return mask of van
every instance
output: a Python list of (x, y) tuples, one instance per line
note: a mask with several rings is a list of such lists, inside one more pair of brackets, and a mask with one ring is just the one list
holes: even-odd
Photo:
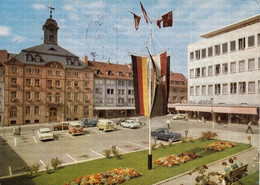
[(73, 135), (78, 135), (83, 134), (83, 128), (81, 124), (77, 122), (70, 122), (68, 128), (69, 133), (71, 133)]
[(81, 119), (79, 123), (84, 127), (89, 127), (93, 126), (93, 127), (97, 125), (98, 119), (99, 118), (85, 118)]
[(113, 121), (106, 119), (102, 119), (98, 120), (98, 121), (97, 125), (99, 130), (109, 131), (113, 131), (114, 129)]

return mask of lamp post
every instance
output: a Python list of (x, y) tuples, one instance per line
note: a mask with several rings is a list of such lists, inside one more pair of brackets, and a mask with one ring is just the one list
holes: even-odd
[(212, 106), (211, 115), (212, 113), (212, 129), (214, 129), (215, 123), (214, 124), (213, 113), (213, 98), (211, 98)]

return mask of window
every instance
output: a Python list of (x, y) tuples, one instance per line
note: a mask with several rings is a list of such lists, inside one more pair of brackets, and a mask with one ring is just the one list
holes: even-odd
[(255, 82), (253, 81), (254, 82), (249, 82), (248, 85), (248, 92), (251, 93), (255, 93)]
[(260, 56), (258, 59), (258, 69), (260, 69)]
[(79, 73), (78, 72), (74, 72), (74, 76), (77, 77), (79, 77)]
[(123, 76), (123, 74), (120, 70), (118, 73), (118, 76)]
[(26, 92), (26, 99), (30, 99), (31, 97), (31, 92)]
[(61, 76), (61, 75), (60, 71), (56, 71), (56, 76)]
[(200, 50), (197, 50), (195, 53), (196, 60), (199, 60), (200, 58)]
[(196, 78), (200, 77), (200, 68), (196, 68), (196, 69), (195, 73), (196, 72), (195, 76)]
[(208, 85), (208, 95), (213, 95), (213, 85)]
[(52, 80), (48, 80), (47, 82), (47, 86), (52, 86)]
[(258, 82), (258, 93), (260, 93), (260, 79)]
[(199, 96), (200, 94), (200, 86), (196, 86), (196, 96)]
[(90, 77), (89, 73), (85, 73), (85, 78), (88, 78), (86, 79), (90, 78)]
[(73, 76), (72, 75), (72, 74), (69, 70), (67, 73), (68, 78), (69, 77)]
[(34, 109), (34, 114), (37, 115), (39, 114), (39, 106), (35, 106)]
[(231, 62), (230, 67), (230, 72), (232, 73), (236, 72), (236, 62)]
[(101, 88), (95, 88), (95, 93), (98, 94), (103, 94), (103, 89)]
[(124, 95), (125, 90), (123, 89), (118, 89), (118, 95)]
[(239, 72), (245, 71), (245, 60), (241, 60), (243, 61), (239, 61)]
[(213, 74), (213, 66), (209, 66), (208, 69), (208, 76), (212, 76)]
[(17, 108), (15, 107), (11, 107), (10, 110), (10, 117), (17, 117)]
[(215, 84), (215, 95), (219, 95), (221, 91), (221, 85), (219, 84)]
[(25, 114), (29, 115), (30, 113), (30, 106), (26, 106), (26, 110), (25, 111), (26, 113)]
[(105, 103), (112, 104), (114, 103), (114, 98), (107, 98), (107, 102)]
[(220, 55), (220, 45), (215, 45), (215, 55)]
[(242, 94), (246, 93), (246, 82), (239, 82), (239, 93)]
[(128, 95), (134, 95), (134, 90), (128, 90)]
[(11, 99), (13, 99), (17, 97), (17, 92), (11, 92)]
[(106, 84), (109, 85), (114, 85), (115, 81), (113, 80), (106, 80)]
[(38, 55), (35, 56), (35, 61), (38, 62), (42, 61), (41, 60), (40, 56)]
[(71, 93), (67, 93), (67, 100), (71, 100)]
[(30, 68), (26, 68), (26, 73), (31, 74), (32, 73), (32, 69)]
[(201, 94), (204, 95), (206, 95), (206, 86), (204, 85), (203, 84)]
[(74, 87), (79, 87), (79, 85), (77, 81), (74, 82)]
[(258, 33), (257, 35), (258, 47), (260, 44), (260, 33)]
[(245, 38), (240, 38), (238, 41), (239, 46), (239, 50), (243, 50), (245, 47)]
[(26, 79), (26, 85), (29, 86), (31, 85), (31, 79)]
[(61, 83), (60, 85), (60, 81), (55, 81), (55, 87), (60, 87)]
[(229, 44), (225, 43), (223, 44), (222, 45), (222, 54), (229, 52), (228, 51), (228, 45)]
[(206, 49), (202, 49), (202, 58), (205, 58), (206, 56)]
[(74, 114), (77, 114), (78, 112), (78, 106), (74, 106)]
[(18, 68), (16, 67), (11, 67), (11, 72), (16, 73), (18, 72)]
[(53, 94), (49, 93), (47, 95), (47, 101), (50, 102), (52, 101), (52, 95)]
[(40, 74), (40, 69), (35, 69), (35, 74)]
[(190, 60), (194, 60), (194, 52), (190, 52)]
[(123, 98), (118, 98), (118, 104), (124, 104), (125, 103), (125, 99)]
[(202, 67), (202, 76), (205, 77), (206, 75), (206, 67)]
[(134, 104), (135, 102), (134, 103), (134, 98), (129, 98), (128, 100), (128, 104)]
[(214, 48), (210, 47), (208, 49), (208, 57), (211, 57), (213, 54), (213, 49)]
[(101, 70), (96, 70), (96, 74), (101, 74)]
[(39, 100), (40, 99), (39, 92), (34, 92), (34, 98), (35, 100)]
[(32, 61), (33, 58), (32, 55), (28, 54), (26, 54), (26, 61)]
[(84, 82), (84, 86), (86, 89), (89, 85), (89, 82)]
[(248, 70), (254, 70), (255, 68), (255, 59), (249, 59), (248, 62)]
[(220, 64), (216, 64), (218, 65), (215, 65), (215, 75), (220, 75)]
[(74, 101), (77, 101), (79, 97), (79, 95), (80, 94), (76, 93), (74, 95)]
[(125, 81), (123, 80), (118, 80), (118, 85), (121, 86), (125, 86)]
[(107, 89), (107, 94), (114, 94), (114, 89)]
[(112, 71), (107, 71), (107, 73), (110, 77), (112, 75)]
[(103, 84), (103, 80), (101, 79), (95, 79), (95, 84), (103, 85), (101, 84)]
[(222, 94), (228, 94), (228, 84), (223, 84), (222, 87)]
[(47, 74), (50, 75), (52, 75), (52, 70), (48, 70)]
[(39, 79), (35, 79), (34, 84), (36, 85), (34, 86), (39, 86), (40, 84), (40, 80)]
[(56, 103), (60, 103), (60, 93), (56, 93), (55, 96), (55, 101)]
[(231, 41), (230, 44), (230, 51), (235, 51), (236, 49), (236, 41)]
[(235, 81), (234, 83), (230, 83), (230, 93), (232, 94), (236, 94), (237, 92), (237, 84)]
[(133, 74), (132, 73), (128, 73), (129, 78), (130, 77), (133, 77)]
[(67, 87), (71, 87), (71, 81), (67, 81)]
[(190, 72), (190, 78), (194, 78), (194, 69), (191, 69)]
[(17, 78), (11, 78), (11, 84), (17, 84)]
[(227, 74), (228, 72), (228, 64), (226, 63), (224, 64), (222, 64), (222, 74)]
[(95, 98), (95, 103), (98, 104), (102, 104), (103, 103), (103, 99), (101, 98)]
[(254, 36), (249, 36), (248, 39), (248, 47), (251, 47), (255, 45), (255, 36), (253, 35)]
[(84, 115), (88, 116), (89, 114), (89, 109), (87, 105), (85, 108), (84, 106)]
[(190, 88), (190, 95), (194, 95), (194, 87), (192, 85)]

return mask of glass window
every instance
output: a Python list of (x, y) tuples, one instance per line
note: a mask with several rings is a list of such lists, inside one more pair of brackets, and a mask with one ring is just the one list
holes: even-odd
[(32, 74), (30, 73), (32, 73), (32, 69), (30, 68), (26, 68), (26, 73)]
[(231, 41), (230, 44), (230, 51), (235, 51), (236, 49), (236, 41)]
[(194, 69), (191, 69), (190, 72), (190, 78), (194, 78)]
[(74, 87), (79, 87), (79, 85), (77, 81), (74, 82)]
[(34, 114), (37, 115), (39, 114), (39, 106), (35, 106)]
[(194, 87), (192, 85), (190, 88), (190, 95), (194, 95)]
[(239, 50), (243, 50), (245, 47), (245, 38), (240, 38), (238, 41), (239, 46)]
[(215, 55), (220, 55), (220, 45), (215, 45)]
[(55, 85), (56, 87), (60, 87), (61, 83), (60, 85), (60, 81), (55, 81)]
[(228, 45), (229, 44), (225, 43), (223, 44), (222, 45), (222, 52), (223, 54), (228, 52)]
[(223, 84), (222, 87), (222, 94), (228, 94), (228, 84)]
[(200, 50), (197, 50), (195, 53), (196, 57), (195, 55), (197, 61), (198, 60), (200, 59)]
[(71, 100), (71, 93), (67, 93), (67, 100)]
[(205, 58), (206, 56), (206, 49), (202, 49), (202, 58)]
[(194, 60), (194, 52), (190, 52), (190, 60)]
[(38, 100), (40, 98), (39, 93), (40, 92), (34, 92), (34, 99)]
[(222, 74), (227, 74), (228, 72), (228, 64), (226, 63), (224, 64), (222, 64)]
[(260, 44), (260, 33), (258, 33), (257, 35), (258, 47)]
[(74, 72), (74, 76), (77, 77), (79, 76), (79, 73), (78, 72)]
[(56, 76), (61, 76), (60, 71), (56, 71)]
[(31, 79), (26, 79), (26, 83), (27, 85), (31, 85)]
[(202, 76), (205, 77), (206, 75), (206, 67), (202, 67)]
[(47, 74), (48, 72), (48, 75), (52, 75), (52, 70), (48, 70)]
[(31, 92), (26, 92), (26, 99), (30, 99), (31, 97)]
[(40, 84), (40, 80), (39, 79), (35, 79), (34, 85), (35, 84), (37, 86), (41, 85)]
[(17, 92), (11, 92), (11, 99), (12, 99), (17, 97)]
[(200, 86), (196, 86), (196, 94), (197, 96), (200, 95)]
[(219, 84), (215, 84), (215, 94), (218, 95), (220, 94), (221, 90), (221, 85)]
[(230, 72), (232, 73), (236, 72), (236, 62), (231, 62), (230, 67)]
[(11, 72), (16, 73), (18, 72), (18, 68), (16, 67), (11, 67)]
[(52, 95), (53, 94), (49, 93), (47, 95), (47, 101), (50, 102), (52, 101)]
[(260, 93), (260, 79), (258, 82), (258, 93)]
[(208, 69), (208, 76), (212, 76), (213, 74), (213, 66), (209, 66)]
[(85, 78), (90, 78), (90, 77), (89, 73), (85, 73)]
[(15, 107), (11, 107), (10, 110), (10, 117), (17, 117), (17, 108)]
[(254, 82), (249, 82), (248, 85), (248, 92), (251, 93), (255, 93), (255, 82), (253, 81)]
[(195, 75), (196, 78), (200, 77), (200, 68), (196, 68)]
[(78, 106), (74, 106), (74, 114), (77, 114), (78, 112)]
[(108, 80), (107, 78), (106, 83), (107, 81), (107, 85), (114, 85), (115, 81), (113, 80)]
[(239, 93), (242, 94), (246, 93), (246, 82), (239, 82)]
[(239, 61), (239, 72), (245, 71), (245, 60), (241, 60), (243, 61)]
[(55, 101), (56, 103), (60, 103), (60, 93), (56, 93), (55, 96)]
[(249, 59), (248, 62), (248, 69), (250, 70), (254, 70), (255, 68), (255, 59)]
[(40, 74), (40, 69), (35, 69), (35, 74)]
[(213, 85), (208, 85), (208, 95), (213, 95)]
[(255, 45), (255, 39), (254, 34), (253, 36), (249, 36), (248, 39), (248, 47), (251, 47)]
[(206, 95), (206, 86), (204, 84), (202, 87), (202, 95)]
[(210, 47), (208, 49), (208, 57), (211, 57), (213, 54), (213, 49), (214, 48)]
[(258, 59), (258, 69), (260, 69), (260, 56)]
[(80, 94), (76, 93), (74, 95), (74, 101), (77, 101), (79, 97), (79, 95)]
[(220, 73), (220, 64), (216, 64), (218, 65), (215, 65), (215, 75), (219, 75)]
[(26, 106), (26, 114), (29, 115), (30, 113), (30, 106)]
[(232, 94), (236, 94), (237, 92), (237, 84), (235, 81), (234, 83), (230, 83), (230, 93)]

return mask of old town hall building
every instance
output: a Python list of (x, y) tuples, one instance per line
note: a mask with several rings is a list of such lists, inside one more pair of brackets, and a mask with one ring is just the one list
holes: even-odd
[(17, 55), (9, 55), (8, 60), (4, 62), (5, 68), (5, 97), (4, 104), (5, 108), (4, 113), (4, 125), (14, 125), (36, 123), (44, 123), (53, 121), (76, 120), (89, 116), (93, 116), (93, 83), (94, 73), (75, 55), (58, 45), (58, 30), (59, 28), (56, 21), (55, 21), (50, 14), (50, 17), (43, 26), (44, 36), (44, 43), (30, 48), (24, 49)]

